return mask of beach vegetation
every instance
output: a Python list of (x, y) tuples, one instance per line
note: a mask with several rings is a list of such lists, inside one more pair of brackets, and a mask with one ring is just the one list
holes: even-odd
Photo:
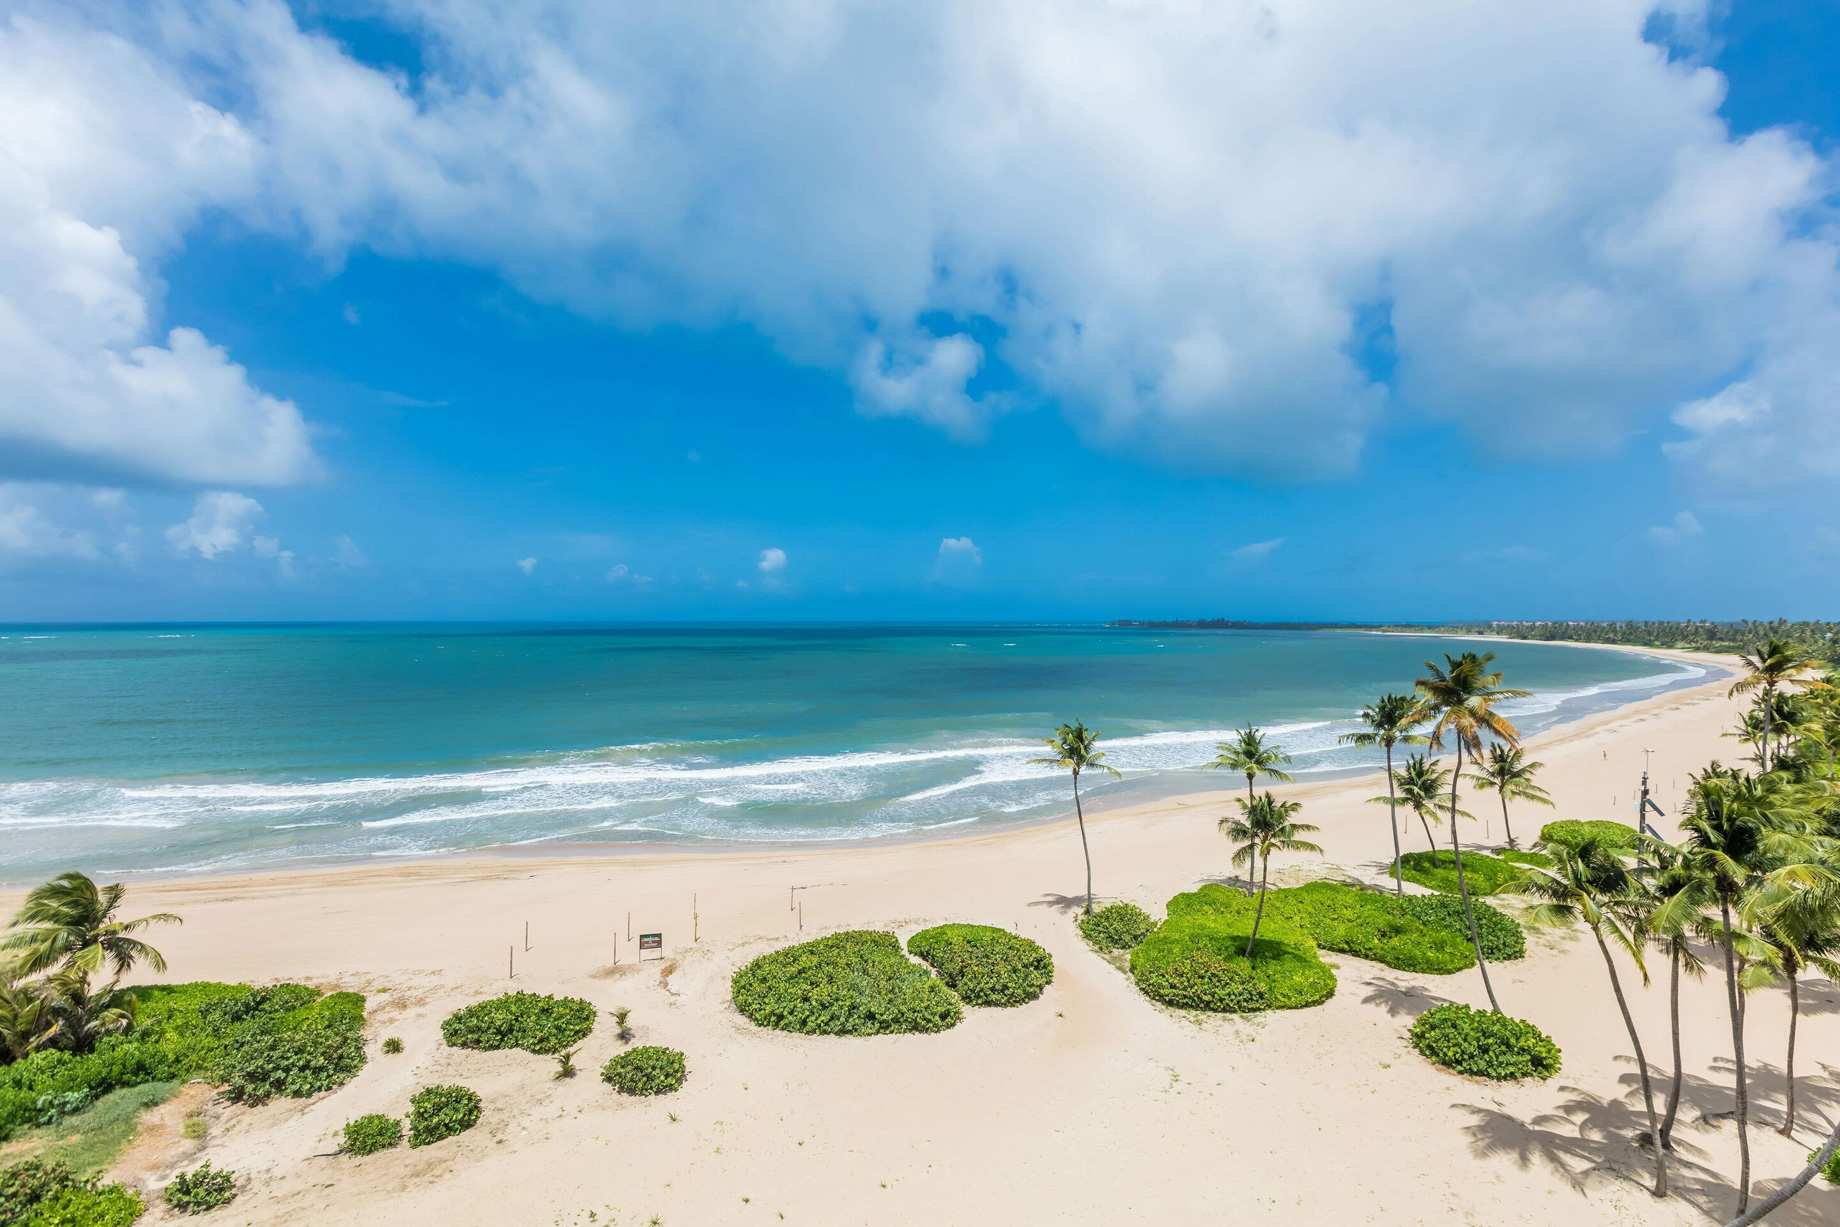
[(1635, 871), (1643, 889), (1641, 928), (1647, 938), (1669, 957), (1669, 1006), (1673, 1072), (1659, 1135), (1662, 1147), (1671, 1149), (1671, 1137), (1683, 1091), (1684, 1071), (1680, 1017), (1680, 982), (1683, 974), (1700, 981), (1705, 977), (1705, 965), (1697, 952), (1695, 940), (1707, 932), (1707, 914), (1714, 901), (1709, 880), (1688, 863), (1681, 850), (1656, 839), (1643, 843), (1643, 856)]
[(433, 1085), (424, 1088), (411, 1098), (408, 1144), (412, 1148), (430, 1145), (472, 1129), (479, 1121), (482, 1110), (481, 1100), (477, 1093), (463, 1085)]
[(1802, 652), (1787, 642), (1772, 638), (1759, 647), (1740, 655), (1747, 672), (1732, 684), (1728, 692), (1730, 696), (1753, 692), (1759, 696), (1758, 710), (1762, 721), (1761, 736), (1758, 743), (1761, 769), (1767, 774), (1771, 769), (1773, 726), (1776, 709), (1774, 700), (1778, 693), (1797, 686), (1803, 691), (1831, 689), (1830, 683), (1815, 674), (1821, 669), (1823, 662)]
[(1296, 801), (1277, 801), (1268, 790), (1262, 797), (1237, 801), (1241, 812), (1238, 818), (1222, 818), (1219, 827), (1236, 846), (1231, 863), (1236, 867), (1246, 865), (1249, 875), (1256, 862), (1258, 902), (1247, 944), (1247, 955), (1250, 956), (1263, 917), (1269, 878), (1269, 860), (1274, 851), (1322, 853), (1320, 846), (1299, 838), (1305, 834), (1314, 833), (1320, 828), (1294, 820), (1302, 805)]
[(215, 1168), (207, 1161), (191, 1172), (180, 1172), (168, 1183), (163, 1193), (163, 1198), (167, 1205), (180, 1212), (195, 1215), (222, 1207), (234, 1200), (236, 1192), (234, 1171)]
[(1637, 833), (1635, 828), (1625, 823), (1609, 820), (1583, 820), (1567, 819), (1547, 823), (1542, 827), (1537, 847), (1551, 847), (1562, 846), (1576, 848), (1588, 841), (1594, 840), (1608, 847), (1631, 851), (1637, 847)]
[(1359, 717), (1363, 727), (1356, 732), (1340, 735), (1339, 742), (1362, 748), (1382, 748), (1385, 756), (1385, 772), (1389, 787), (1388, 803), (1390, 831), (1395, 852), (1394, 867), (1395, 895), (1403, 895), (1400, 858), (1401, 852), (1397, 815), (1396, 784), (1393, 761), (1393, 749), (1399, 745), (1423, 744), (1427, 738), (1413, 731), (1424, 723), (1425, 717), (1420, 702), (1412, 696), (1386, 693), (1373, 703), (1364, 705)]
[(923, 930), (908, 938), (907, 950), (933, 968), (940, 978), (966, 1005), (1004, 1007), (1021, 1005), (1037, 999), (1054, 977), (1052, 956), (1038, 943), (997, 927), (965, 924), (947, 924)]
[[(1461, 855), (1466, 880), (1472, 897), (1494, 895), (1511, 889), (1525, 877), (1525, 867), (1549, 863), (1540, 853), (1507, 851), (1496, 855), (1466, 849)], [(1402, 873), (1408, 881), (1454, 897), (1459, 894), (1455, 857), (1445, 857), (1440, 853), (1410, 853), (1402, 858)]]
[(394, 1055), (401, 1054), (405, 1048), (400, 1037), (391, 1036), (384, 1039), (381, 1045), (381, 1051), (387, 1055)]
[(67, 1191), (89, 1187), (90, 1182), (80, 1178), (66, 1162), (32, 1158), (15, 1162), (0, 1170), (0, 1227), (19, 1227), (27, 1221), (40, 1204), (53, 1199)]
[(1082, 914), (1078, 919), (1080, 930), (1086, 941), (1101, 952), (1128, 951), (1141, 942), (1156, 926), (1157, 922), (1143, 909), (1132, 903), (1120, 901), (1102, 907), (1089, 914)]
[(1479, 1011), (1461, 1003), (1436, 1006), (1419, 1017), (1409, 1033), (1410, 1043), (1429, 1060), (1461, 1074), (1498, 1080), (1551, 1077), (1560, 1069), (1561, 1053), (1557, 1045), (1535, 1025), (1495, 1011)]
[(1254, 782), (1261, 775), (1282, 782), (1294, 782), (1294, 777), (1282, 770), (1293, 760), (1278, 744), (1265, 742), (1263, 731), (1250, 725), (1237, 731), (1233, 740), (1216, 744), (1217, 757), (1205, 766), (1244, 774), (1247, 782), (1247, 803), (1254, 801)]
[(1086, 896), (1084, 910), (1089, 915), (1093, 910), (1093, 893), (1090, 851), (1083, 819), (1079, 783), (1081, 772), (1094, 769), (1119, 778), (1120, 773), (1104, 761), (1107, 753), (1096, 748), (1101, 732), (1086, 729), (1081, 720), (1072, 723), (1059, 726), (1051, 736), (1041, 740), (1052, 749), (1050, 755), (1029, 760), (1032, 765), (1044, 765), (1070, 771), (1078, 825), (1086, 870)]
[(515, 992), (473, 1004), (451, 1014), (442, 1023), (442, 1033), (448, 1046), (481, 1050), (521, 1049), (539, 1055), (555, 1055), (578, 1046), (592, 1031), (598, 1012), (588, 1000), (523, 992)]
[(155, 972), (164, 973), (167, 964), (157, 949), (135, 935), (154, 925), (183, 923), (178, 916), (165, 912), (127, 921), (119, 916), (127, 888), (120, 884), (100, 886), (81, 872), (64, 873), (30, 891), (0, 942), (0, 959), (7, 963), (13, 976), (21, 979), (58, 969), (95, 975), (107, 967), (118, 979), (142, 962)]
[(764, 954), (736, 971), (731, 980), (731, 996), (738, 1010), (757, 1025), (804, 1034), (853, 1035), (943, 1031), (962, 1020), (961, 1002), (943, 983), (904, 955), (899, 940), (891, 933), (859, 930), (842, 932)]
[(46, 1112), (45, 1117), (50, 1123), (23, 1131), (10, 1148), (18, 1155), (67, 1165), (81, 1178), (107, 1171), (136, 1137), (142, 1113), (169, 1100), (182, 1084), (167, 1080), (122, 1087), (99, 1096), (72, 1114)]
[(1497, 742), (1489, 745), (1486, 759), (1477, 761), (1475, 770), (1467, 777), (1470, 782), (1498, 794), (1504, 821), (1504, 828), (1508, 849), (1518, 849), (1511, 827), (1508, 802), (1512, 799), (1551, 807), (1555, 804), (1545, 790), (1534, 782), (1535, 775), (1543, 768), (1544, 764), (1527, 760), (1523, 748), (1516, 744)]
[[(1441, 864), (1437, 841), (1431, 830), (1433, 824), (1443, 825), (1444, 792), (1451, 779), (1450, 773), (1425, 755), (1409, 755), (1404, 766), (1396, 771), (1389, 782), (1388, 796), (1369, 798), (1370, 804), (1387, 804), (1392, 811), (1396, 802), (1405, 804), (1419, 819), (1427, 839), (1430, 863), (1434, 866)], [(1406, 861), (1401, 861), (1401, 874), (1410, 879)], [(1461, 817), (1474, 818), (1468, 812), (1460, 809), (1456, 813)], [(1421, 855), (1417, 863), (1425, 863)]]
[(341, 1151), (359, 1157), (398, 1147), (403, 1140), (403, 1124), (399, 1118), (380, 1113), (370, 1113), (351, 1120), (343, 1127)]
[(629, 1049), (616, 1055), (602, 1066), (601, 1078), (620, 1093), (637, 1096), (651, 1096), (672, 1093), (681, 1088), (687, 1077), (687, 1068), (684, 1053), (667, 1047), (648, 1045)]
[(1526, 956), (1526, 938), (1523, 925), (1500, 909), (1479, 900), (1472, 900), (1466, 916), (1462, 901), (1454, 895), (1407, 895), (1398, 902), (1403, 912), (1460, 937), (1465, 936), (1472, 923), (1484, 957), (1492, 962), (1513, 961)]
[(224, 1097), (232, 1102), (260, 1105), (275, 1097), (306, 1098), (341, 1086), (360, 1071), (365, 1061), (362, 1033), (357, 1029), (319, 1028), (286, 1032), (253, 1034), (232, 1048), (219, 1069)]
[(1152, 999), (1177, 1008), (1239, 1013), (1313, 1007), (1331, 998), (1337, 985), (1333, 971), (1318, 956), (1315, 944), (1302, 930), (1274, 916), (1266, 918), (1257, 941), (1251, 941), (1252, 914), (1200, 911), (1185, 914), (1173, 913), (1134, 949), (1129, 966), (1138, 988)]
[(630, 1042), (634, 1035), (629, 1022), (631, 1011), (630, 1007), (619, 1007), (609, 1012), (615, 1023), (617, 1038), (623, 1043)]
[(26, 1227), (128, 1227), (144, 1214), (145, 1204), (137, 1193), (118, 1183), (100, 1184), (86, 1182), (80, 1186), (66, 1189), (38, 1203), (24, 1222)]

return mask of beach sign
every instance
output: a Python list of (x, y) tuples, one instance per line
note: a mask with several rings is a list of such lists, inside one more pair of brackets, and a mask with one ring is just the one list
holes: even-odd
[(662, 933), (640, 933), (639, 940), (640, 959), (644, 958), (645, 952), (656, 950), (662, 959), (663, 938)]

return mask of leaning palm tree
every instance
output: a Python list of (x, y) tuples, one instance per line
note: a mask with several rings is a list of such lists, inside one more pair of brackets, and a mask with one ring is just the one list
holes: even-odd
[(1574, 848), (1559, 844), (1546, 846), (1551, 868), (1528, 867), (1525, 877), (1509, 889), (1539, 900), (1527, 913), (1536, 922), (1556, 925), (1581, 920), (1593, 933), (1607, 968), (1613, 992), (1637, 1058), (1640, 1084), (1649, 1122), (1649, 1140), (1655, 1155), (1656, 1175), (1653, 1195), (1667, 1197), (1667, 1169), (1646, 1057), (1621, 984), (1609, 944), (1612, 940), (1634, 960), (1646, 988), (1650, 980), (1642, 956), (1644, 938), (1638, 918), (1644, 910), (1640, 886), (1618, 854), (1600, 839), (1593, 836)]
[(117, 989), (118, 979), (99, 990), (91, 991), (88, 973), (74, 969), (64, 969), (47, 976), (40, 986), (56, 1025), (54, 1046), (73, 1052), (90, 1052), (104, 1037), (124, 1033), (132, 1027), (134, 999), (128, 991)]
[(1662, 1147), (1671, 1149), (1671, 1135), (1680, 1103), (1684, 1074), (1680, 1020), (1680, 980), (1683, 972), (1697, 981), (1704, 978), (1706, 968), (1694, 949), (1690, 938), (1706, 934), (1706, 917), (1715, 900), (1709, 879), (1695, 871), (1680, 848), (1646, 836), (1639, 836), (1643, 855), (1636, 872), (1645, 880), (1647, 909), (1640, 925), (1653, 942), (1668, 955), (1670, 967), (1670, 1020), (1673, 1072), (1659, 1137)]
[(1431, 746), (1440, 748), (1447, 733), (1456, 740), (1456, 760), (1450, 787), (1451, 832), (1460, 894), (1478, 966), (1494, 1012), (1501, 1013), (1484, 960), (1461, 859), (1457, 827), (1457, 789), (1465, 752), (1480, 753), (1484, 735), (1515, 746), (1520, 738), (1514, 726), (1493, 707), (1502, 700), (1527, 696), (1532, 692), (1501, 686), (1502, 672), (1488, 670), (1496, 654), (1467, 651), (1458, 656), (1446, 655), (1444, 669), (1429, 661), (1423, 662), (1429, 676), (1417, 680), (1416, 689), (1433, 723), (1429, 738)]
[(1119, 777), (1121, 773), (1103, 761), (1107, 754), (1094, 748), (1101, 734), (1097, 731), (1084, 729), (1083, 722), (1076, 720), (1073, 724), (1058, 726), (1052, 737), (1040, 739), (1054, 750), (1052, 755), (1029, 760), (1031, 764), (1051, 766), (1071, 771), (1074, 797), (1086, 869), (1086, 893), (1085, 912), (1091, 915), (1093, 908), (1093, 894), (1090, 852), (1084, 827), (1079, 788), (1079, 777), (1083, 770), (1094, 769)]
[(1355, 732), (1341, 735), (1338, 741), (1362, 748), (1382, 747), (1385, 753), (1385, 766), (1389, 789), (1387, 801), (1395, 855), (1393, 866), (1396, 894), (1403, 895), (1400, 841), (1397, 822), (1394, 772), (1392, 751), (1397, 744), (1421, 744), (1427, 739), (1411, 731), (1424, 722), (1418, 702), (1410, 696), (1386, 693), (1373, 703), (1364, 706), (1359, 717), (1365, 727)]
[(1206, 766), (1210, 768), (1228, 769), (1246, 774), (1249, 802), (1253, 799), (1254, 780), (1259, 774), (1284, 782), (1293, 782), (1293, 777), (1282, 770), (1282, 765), (1288, 765), (1292, 760), (1277, 743), (1266, 744), (1262, 731), (1249, 725), (1244, 730), (1237, 730), (1236, 740), (1217, 744), (1218, 757)]
[(1840, 1123), (1836, 1123), (1820, 1149), (1810, 1157), (1805, 1167), (1792, 1179), (1749, 1211), (1741, 1211), (1724, 1227), (1749, 1227), (1762, 1221), (1803, 1189), (1812, 1179), (1829, 1165), (1840, 1152)]
[(0, 953), (12, 955), (14, 974), (23, 977), (61, 968), (93, 973), (108, 965), (117, 977), (127, 974), (137, 962), (145, 962), (154, 972), (164, 972), (167, 964), (157, 949), (132, 935), (158, 923), (181, 923), (180, 917), (166, 912), (128, 921), (117, 918), (127, 888), (119, 883), (100, 887), (81, 872), (67, 872), (30, 891), (0, 945)]
[(1770, 771), (1770, 744), (1775, 695), (1791, 686), (1798, 686), (1804, 690), (1821, 690), (1832, 689), (1827, 682), (1813, 675), (1824, 667), (1824, 662), (1803, 655), (1788, 643), (1772, 639), (1764, 647), (1739, 655), (1748, 672), (1731, 686), (1729, 695), (1758, 691), (1762, 700), (1760, 705), (1763, 725), (1759, 746), (1762, 770)]
[(1755, 893), (1745, 902), (1745, 917), (1765, 965), (1787, 982), (1791, 1011), (1787, 1042), (1785, 1119), (1780, 1133), (1792, 1138), (1796, 1115), (1795, 1080), (1795, 1056), (1799, 1007), (1799, 974), (1810, 966), (1840, 983), (1840, 885), (1826, 884), (1818, 886), (1773, 885)]
[(1316, 826), (1295, 821), (1294, 816), (1303, 808), (1298, 801), (1277, 801), (1269, 791), (1251, 801), (1238, 800), (1241, 816), (1220, 819), (1220, 827), (1236, 847), (1231, 863), (1236, 867), (1246, 864), (1249, 874), (1256, 859), (1259, 868), (1257, 912), (1245, 953), (1250, 959), (1261, 922), (1268, 886), (1269, 858), (1274, 851), (1322, 853), (1321, 847), (1298, 837), (1320, 830)]
[(1500, 799), (1508, 848), (1517, 848), (1509, 820), (1508, 803), (1510, 799), (1525, 801), (1552, 807), (1554, 803), (1548, 794), (1532, 780), (1545, 764), (1527, 761), (1522, 746), (1497, 742), (1489, 745), (1487, 762), (1478, 759), (1477, 770), (1467, 777), (1471, 783), (1497, 792)]
[[(1392, 804), (1394, 795), (1418, 816), (1428, 841), (1434, 867), (1438, 867), (1438, 845), (1431, 831), (1431, 823), (1442, 824), (1443, 791), (1449, 779), (1448, 771), (1423, 755), (1409, 755), (1404, 767), (1394, 772), (1389, 782), (1389, 796), (1369, 798), (1372, 804)], [(1473, 820), (1474, 815), (1458, 808), (1457, 815)]]

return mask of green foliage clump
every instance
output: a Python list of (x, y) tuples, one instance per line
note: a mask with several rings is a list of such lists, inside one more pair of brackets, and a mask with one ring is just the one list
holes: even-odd
[(398, 1037), (393, 1036), (383, 1039), (381, 1047), (382, 1052), (387, 1055), (396, 1055), (402, 1053), (404, 1049), (403, 1041)]
[[(1521, 881), (1525, 874), (1520, 865), (1497, 856), (1471, 850), (1462, 853), (1462, 864), (1467, 887), (1472, 897), (1496, 894)], [(1441, 850), (1434, 855), (1429, 852), (1408, 853), (1401, 857), (1401, 876), (1406, 880), (1442, 893), (1460, 894), (1455, 857), (1450, 851)]]
[(1078, 922), (1082, 935), (1093, 947), (1103, 952), (1124, 951), (1135, 948), (1156, 926), (1157, 922), (1144, 910), (1129, 902), (1115, 902), (1088, 914), (1081, 914)]
[(120, 1184), (87, 1185), (68, 1189), (40, 1203), (25, 1221), (25, 1227), (128, 1227), (142, 1215), (146, 1207), (138, 1195)]
[[(1470, 905), (1484, 959), (1492, 962), (1515, 961), (1526, 956), (1525, 932), (1520, 923), (1488, 903), (1473, 898)], [(1397, 902), (1404, 911), (1459, 938), (1464, 944), (1467, 960), (1465, 967), (1474, 965), (1473, 954), (1469, 954), (1469, 935), (1461, 897), (1439, 894), (1400, 897)]]
[(1547, 824), (1542, 828), (1539, 843), (1563, 846), (1575, 850), (1592, 837), (1612, 849), (1633, 851), (1637, 845), (1636, 829), (1622, 822), (1606, 820), (1558, 820)]
[(112, 1036), (105, 1039), (91, 1053), (75, 1054), (59, 1050), (42, 1050), (0, 1069), (0, 1142), (29, 1126), (53, 1123), (88, 1106), (94, 1100), (117, 1088), (167, 1079), (167, 1067), (160, 1054), (131, 1038)]
[(671, 1093), (679, 1089), (686, 1079), (687, 1069), (684, 1054), (676, 1050), (659, 1046), (641, 1046), (618, 1054), (604, 1065), (601, 1072), (602, 1079), (622, 1094), (648, 1096)]
[(539, 1055), (555, 1055), (574, 1048), (591, 1033), (596, 1017), (595, 1007), (584, 999), (516, 992), (473, 1004), (451, 1014), (441, 1025), (448, 1046), (484, 1050), (520, 1049)]
[(1267, 913), (1250, 959), (1244, 956), (1253, 917), (1203, 909), (1179, 915), (1172, 910), (1172, 915), (1136, 948), (1130, 959), (1131, 972), (1140, 989), (1155, 1000), (1181, 1008), (1231, 1012), (1300, 1008), (1318, 1005), (1332, 996), (1337, 985), (1333, 973), (1317, 954), (1315, 943), (1300, 929)]
[(236, 1196), (234, 1171), (214, 1169), (207, 1161), (194, 1171), (178, 1173), (165, 1188), (163, 1196), (167, 1204), (176, 1210), (189, 1214), (199, 1214), (229, 1204)]
[[(1395, 897), (1333, 882), (1315, 882), (1302, 887), (1269, 891), (1265, 906), (1266, 920), (1279, 919), (1301, 930), (1320, 947), (1379, 962), (1395, 969), (1445, 975), (1473, 966), (1475, 960), (1466, 938), (1410, 913)], [(1169, 900), (1169, 915), (1210, 914), (1243, 918), (1249, 928), (1258, 900), (1214, 883)]]
[(925, 969), (907, 959), (896, 936), (886, 932), (846, 931), (768, 953), (737, 970), (731, 980), (732, 999), (742, 1014), (760, 1026), (806, 1034), (853, 1035), (943, 1031), (962, 1020), (962, 1005), (950, 990)]
[(1053, 959), (1041, 945), (998, 927), (963, 924), (947, 924), (923, 930), (909, 938), (906, 949), (932, 967), (944, 983), (968, 1006), (1018, 1006), (1037, 999), (1053, 978)]
[[(1836, 1151), (1822, 1170), (1822, 1174), (1827, 1181), (1836, 1185), (1840, 1185), (1840, 1151)], [(1819, 1149), (1809, 1153), (1808, 1159), (1811, 1163), (1819, 1155)]]
[(355, 1156), (364, 1156), (398, 1146), (402, 1141), (403, 1127), (400, 1119), (380, 1113), (371, 1113), (347, 1122), (343, 1129), (341, 1150)]
[(413, 1148), (429, 1145), (469, 1130), (477, 1124), (481, 1114), (481, 1101), (477, 1093), (466, 1087), (455, 1085), (433, 1085), (425, 1088), (412, 1097), (409, 1121), (409, 1146)]
[(1410, 1031), (1412, 1045), (1429, 1060), (1461, 1074), (1504, 1080), (1532, 1077), (1547, 1078), (1559, 1072), (1561, 1053), (1556, 1044), (1533, 1024), (1489, 1011), (1475, 1010), (1464, 1004), (1445, 1004), (1429, 1010), (1419, 1018)]
[(89, 1182), (80, 1180), (65, 1162), (28, 1159), (14, 1163), (0, 1171), (0, 1227), (20, 1227), (41, 1203), (54, 1199), (68, 1190), (89, 1188)]
[(365, 1060), (362, 1035), (354, 1030), (312, 1030), (284, 1034), (255, 1036), (233, 1051), (220, 1071), (224, 1084), (224, 1095), (229, 1101), (259, 1105), (274, 1097), (304, 1098), (339, 1087), (361, 1070)]

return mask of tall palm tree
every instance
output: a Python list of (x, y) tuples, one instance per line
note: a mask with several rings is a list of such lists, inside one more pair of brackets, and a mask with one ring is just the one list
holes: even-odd
[(1540, 901), (1528, 910), (1530, 917), (1542, 923), (1567, 924), (1580, 919), (1592, 931), (1606, 965), (1613, 992), (1635, 1052), (1656, 1166), (1655, 1197), (1667, 1197), (1667, 1168), (1646, 1056), (1625, 997), (1606, 934), (1634, 960), (1646, 988), (1650, 980), (1642, 956), (1644, 935), (1634, 918), (1642, 912), (1639, 886), (1620, 857), (1600, 839), (1593, 836), (1574, 848), (1558, 844), (1547, 847), (1551, 868), (1529, 867), (1525, 878), (1510, 888)]
[[(1441, 809), (1444, 789), (1449, 779), (1448, 771), (1423, 755), (1409, 755), (1404, 767), (1394, 772), (1389, 784), (1389, 796), (1369, 798), (1372, 804), (1391, 804), (1393, 794), (1420, 818), (1433, 859), (1434, 867), (1438, 865), (1438, 845), (1430, 830), (1431, 822), (1442, 823)], [(1473, 815), (1459, 808), (1458, 816), (1473, 819)]]
[(1522, 746), (1497, 742), (1489, 745), (1487, 762), (1478, 759), (1477, 770), (1467, 777), (1473, 784), (1496, 791), (1500, 799), (1509, 849), (1517, 848), (1509, 822), (1508, 803), (1510, 799), (1525, 801), (1552, 807), (1554, 803), (1548, 794), (1532, 780), (1545, 764), (1527, 761)]
[(1239, 800), (1241, 816), (1220, 819), (1220, 827), (1237, 847), (1231, 862), (1234, 866), (1247, 865), (1249, 873), (1255, 858), (1259, 865), (1259, 899), (1254, 924), (1245, 952), (1250, 959), (1261, 921), (1268, 885), (1269, 859), (1274, 851), (1322, 853), (1321, 847), (1298, 837), (1319, 831), (1317, 826), (1293, 820), (1302, 807), (1298, 801), (1277, 801), (1269, 791), (1251, 801)]
[(1756, 892), (1747, 902), (1744, 919), (1750, 923), (1753, 937), (1762, 948), (1763, 959), (1772, 970), (1786, 980), (1791, 1007), (1786, 1060), (1786, 1096), (1784, 1125), (1780, 1131), (1785, 1137), (1793, 1137), (1796, 1113), (1794, 1064), (1799, 1014), (1799, 974), (1811, 966), (1840, 983), (1840, 886), (1829, 884), (1810, 888), (1779, 885)]
[(1647, 912), (1641, 926), (1653, 942), (1668, 955), (1670, 967), (1670, 1020), (1673, 1072), (1659, 1137), (1662, 1147), (1671, 1149), (1671, 1134), (1680, 1102), (1684, 1076), (1680, 1021), (1680, 979), (1683, 972), (1699, 981), (1705, 977), (1704, 963), (1695, 952), (1690, 939), (1706, 931), (1705, 919), (1715, 900), (1710, 881), (1689, 864), (1682, 849), (1650, 837), (1639, 836), (1645, 857), (1636, 872), (1646, 880)]
[(1748, 672), (1731, 685), (1729, 695), (1759, 691), (1762, 699), (1763, 733), (1760, 744), (1761, 766), (1764, 771), (1770, 770), (1770, 744), (1775, 695), (1793, 685), (1809, 691), (1831, 689), (1828, 683), (1813, 675), (1824, 667), (1824, 662), (1803, 655), (1789, 643), (1772, 639), (1764, 647), (1740, 655)]
[(1051, 737), (1040, 739), (1054, 751), (1052, 755), (1029, 760), (1031, 764), (1049, 766), (1070, 770), (1086, 869), (1087, 896), (1084, 911), (1091, 915), (1093, 908), (1093, 895), (1090, 851), (1084, 826), (1079, 789), (1079, 778), (1082, 771), (1090, 769), (1106, 772), (1115, 777), (1121, 776), (1117, 770), (1104, 762), (1106, 753), (1095, 748), (1101, 733), (1085, 728), (1082, 721), (1076, 719), (1074, 723), (1059, 726)]
[(1292, 760), (1276, 743), (1266, 744), (1262, 731), (1249, 725), (1244, 730), (1238, 730), (1235, 741), (1217, 743), (1218, 757), (1206, 766), (1210, 768), (1228, 769), (1246, 774), (1249, 802), (1253, 799), (1254, 779), (1260, 774), (1284, 782), (1293, 782), (1293, 777), (1282, 770), (1281, 766), (1290, 764)]
[(12, 953), (14, 974), (23, 977), (62, 967), (92, 974), (107, 964), (117, 977), (127, 974), (141, 960), (157, 973), (166, 971), (166, 961), (154, 947), (131, 935), (159, 923), (183, 923), (177, 915), (162, 913), (128, 921), (117, 918), (127, 888), (119, 883), (100, 887), (81, 872), (67, 872), (30, 891), (0, 945), (0, 952)]
[(1395, 850), (1393, 873), (1397, 895), (1403, 895), (1400, 840), (1397, 826), (1393, 750), (1396, 745), (1421, 744), (1427, 739), (1411, 731), (1424, 722), (1418, 702), (1410, 696), (1386, 693), (1373, 703), (1364, 706), (1359, 717), (1365, 727), (1358, 731), (1341, 735), (1338, 741), (1362, 748), (1382, 747), (1385, 753), (1385, 766), (1389, 789), (1388, 803), (1390, 823)]
[(1496, 703), (1506, 699), (1527, 696), (1532, 692), (1501, 686), (1502, 672), (1488, 669), (1496, 654), (1467, 651), (1458, 656), (1445, 655), (1445, 668), (1424, 661), (1428, 676), (1417, 680), (1415, 687), (1433, 721), (1429, 744), (1439, 748), (1448, 733), (1456, 742), (1456, 760), (1450, 787), (1451, 832), (1460, 893), (1476, 959), (1493, 1010), (1501, 1013), (1484, 961), (1462, 864), (1457, 829), (1457, 789), (1465, 751), (1480, 753), (1484, 735), (1517, 746), (1520, 734), (1508, 720), (1493, 709)]

